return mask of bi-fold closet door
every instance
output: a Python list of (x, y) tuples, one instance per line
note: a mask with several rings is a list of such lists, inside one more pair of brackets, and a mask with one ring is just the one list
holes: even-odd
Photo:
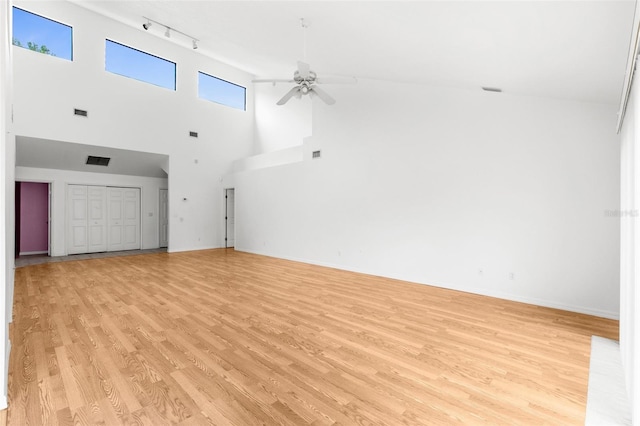
[(140, 249), (140, 188), (127, 188), (79, 185), (68, 185), (67, 202), (68, 221), (67, 226), (67, 254), (73, 254)]
[(108, 251), (118, 251), (125, 250), (140, 249), (140, 191), (136, 188), (123, 188), (107, 187), (108, 213)]

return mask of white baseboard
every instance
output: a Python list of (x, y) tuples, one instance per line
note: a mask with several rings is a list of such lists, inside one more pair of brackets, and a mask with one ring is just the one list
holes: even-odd
[(0, 410), (3, 410), (9, 407), (7, 402), (8, 400), (6, 395), (1, 395), (0, 398)]
[(475, 294), (544, 307), (600, 317), (610, 319), (619, 320), (619, 313), (590, 308), (582, 306), (570, 305), (542, 299), (521, 296), (497, 291), (478, 288), (471, 288), (439, 282), (420, 282), (412, 281), (400, 276), (390, 276), (377, 274), (374, 272), (332, 264), (328, 262), (318, 262), (305, 259), (288, 256), (282, 256), (251, 250), (247, 250), (237, 246), (235, 250), (264, 256), (278, 258), (342, 270), (370, 275), (382, 276), (386, 278), (395, 279), (413, 283)]
[(178, 249), (171, 247), (170, 249), (168, 246), (167, 251), (169, 253), (176, 253), (194, 251), (198, 251), (215, 249), (224, 248), (224, 246), (202, 246), (198, 247), (190, 246), (188, 247), (184, 247), (176, 248)]

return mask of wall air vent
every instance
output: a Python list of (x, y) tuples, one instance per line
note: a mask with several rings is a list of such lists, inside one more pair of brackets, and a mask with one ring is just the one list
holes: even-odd
[(89, 156), (87, 158), (86, 164), (89, 165), (108, 166), (111, 159), (107, 157)]
[(321, 151), (317, 150), (319, 151), (313, 151), (312, 154), (312, 158), (315, 159), (320, 158), (321, 156)]
[(482, 90), (490, 92), (494, 92), (498, 93), (502, 92), (502, 89), (493, 87), (482, 87)]
[(190, 131), (189, 134), (190, 137), (198, 138), (198, 133), (193, 131)]
[(74, 115), (86, 117), (88, 116), (88, 112), (87, 110), (75, 109), (74, 110)]

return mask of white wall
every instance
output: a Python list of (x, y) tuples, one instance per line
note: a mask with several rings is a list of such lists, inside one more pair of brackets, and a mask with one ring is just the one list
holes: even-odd
[(62, 256), (67, 254), (65, 225), (66, 226), (66, 202), (67, 184), (133, 187), (141, 188), (141, 249), (159, 248), (159, 189), (167, 189), (168, 179), (95, 173), (21, 167), (16, 167), (16, 180), (30, 182), (51, 182), (51, 220), (51, 256)]
[[(221, 177), (230, 171), (232, 162), (252, 153), (254, 124), (253, 95), (250, 75), (205, 57), (190, 49), (179, 46), (161, 36), (154, 35), (137, 27), (128, 27), (67, 2), (39, 2), (25, 1), (15, 5), (72, 26), (74, 37), (74, 62), (39, 54), (23, 49), (14, 49), (15, 93), (14, 114), (16, 135), (103, 146), (169, 155), (170, 251), (177, 251), (224, 246), (223, 193)], [(178, 63), (177, 91), (171, 91), (104, 71), (105, 37)], [(198, 70), (247, 87), (247, 111), (240, 111), (197, 98), (197, 74)], [(88, 119), (73, 116), (73, 108), (88, 109)], [(198, 140), (187, 135), (191, 130), (199, 132)]]
[(640, 218), (640, 171), (638, 167), (640, 160), (640, 111), (638, 104), (640, 100), (640, 88), (637, 79), (632, 87), (621, 133), (621, 238), (620, 323), (620, 351), (625, 374), (628, 396), (631, 403), (632, 419), (636, 423), (640, 423), (640, 361), (638, 357), (640, 353), (640, 338), (638, 334), (640, 327), (640, 292), (637, 285), (640, 280), (640, 228), (637, 223)]
[(267, 83), (255, 84), (255, 142), (253, 154), (263, 154), (302, 145), (304, 138), (312, 135), (312, 125), (311, 109), (312, 103), (310, 97), (304, 97), (300, 99), (294, 98), (284, 105), (280, 106), (275, 105), (294, 85), (283, 83), (275, 85)]
[[(236, 249), (511, 299), (610, 317), (618, 317), (619, 220), (604, 213), (619, 206), (619, 147), (615, 129), (616, 111), (614, 106), (486, 93), (361, 80), (356, 87), (331, 87), (337, 103), (329, 107), (314, 99), (313, 136), (305, 144), (305, 162), (239, 173), (234, 178), (236, 190)], [(322, 159), (310, 160), (311, 149), (322, 149)]]
[(12, 60), (10, 51), (11, 19), (11, 1), (0, 3), (0, 293), (4, 298), (0, 306), (0, 409), (6, 408), (7, 404), (8, 367), (10, 346), (8, 327), (12, 319), (13, 285), (14, 273), (14, 251), (13, 226), (14, 184), (12, 179), (15, 160), (15, 137), (11, 132), (10, 125), (12, 93), (11, 87), (12, 75)]

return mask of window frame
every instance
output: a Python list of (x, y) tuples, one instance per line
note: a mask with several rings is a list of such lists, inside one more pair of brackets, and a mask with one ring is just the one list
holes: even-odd
[[(165, 58), (159, 56), (125, 44), (105, 37), (105, 63), (104, 67), (105, 71), (115, 75), (121, 76), (127, 78), (149, 84), (153, 86), (162, 88), (177, 92), (177, 62), (175, 62)], [(160, 85), (150, 81), (144, 80), (119, 73), (107, 69), (107, 43), (112, 43), (121, 47), (124, 47), (131, 50), (171, 64), (173, 64), (173, 88)]]
[[(246, 112), (247, 108), (247, 88), (243, 86), (202, 71), (198, 71), (198, 98), (206, 101), (221, 105), (238, 110)], [(235, 86), (243, 89), (243, 104), (242, 108), (238, 108), (221, 102), (216, 101), (200, 96), (200, 74), (223, 82), (233, 86)]]

